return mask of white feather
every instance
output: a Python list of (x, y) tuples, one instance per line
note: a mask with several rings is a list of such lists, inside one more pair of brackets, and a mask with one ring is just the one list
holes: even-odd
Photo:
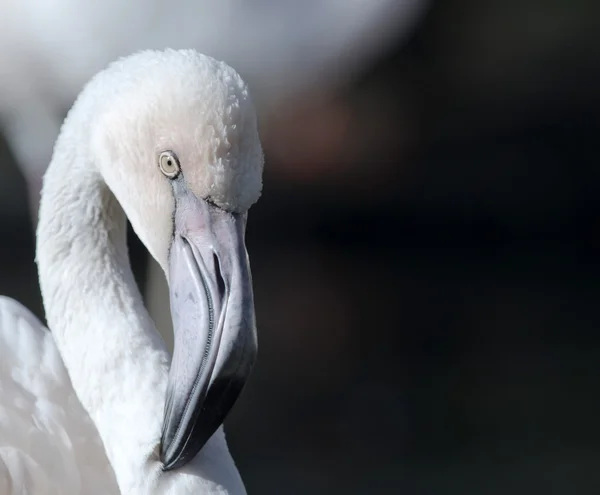
[(163, 494), (245, 494), (245, 489), (227, 447), (221, 427), (191, 462), (181, 469), (164, 472), (158, 455), (166, 392), (169, 357), (164, 344), (146, 310), (133, 277), (127, 257), (125, 212), (151, 253), (165, 266), (174, 209), (171, 187), (157, 167), (157, 152), (166, 148), (178, 152), (188, 188), (201, 198), (212, 194), (218, 205), (244, 214), (260, 193), (263, 163), (254, 110), (243, 81), (231, 67), (190, 50), (140, 53), (112, 64), (86, 86), (65, 121), (55, 147), (53, 158), (44, 178), (36, 250), (41, 289), (50, 333), (18, 303), (3, 297), (0, 308), (0, 494), (88, 494), (92, 493)]
[(3, 0), (0, 6), (0, 124), (30, 187), (32, 205), (37, 209), (41, 176), (48, 165), (52, 146), (58, 134), (63, 111), (69, 107), (85, 82), (105, 65), (118, 57), (143, 49), (194, 48), (234, 66), (250, 84), (261, 107), (273, 107), (283, 100), (315, 88), (322, 91), (345, 80), (395, 36), (408, 33), (429, 2), (425, 0), (327, 0), (300, 2), (293, 0), (131, 0), (125, 3), (117, 0), (98, 0), (83, 2), (76, 0), (56, 0), (49, 2), (34, 0)]
[(46, 494), (50, 495), (86, 493), (85, 487), (94, 487), (94, 493), (118, 493), (116, 482), (98, 433), (74, 392), (69, 377), (50, 333), (31, 312), (12, 299), (0, 295), (0, 491), (3, 495)]

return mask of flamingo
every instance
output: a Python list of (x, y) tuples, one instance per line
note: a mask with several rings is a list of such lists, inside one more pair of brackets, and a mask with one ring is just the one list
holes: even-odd
[[(265, 120), (293, 100), (297, 101), (307, 94), (330, 94), (351, 80), (369, 61), (388, 47), (395, 38), (408, 36), (429, 7), (429, 0), (325, 0), (299, 3), (293, 0), (132, 0), (125, 4), (116, 0), (81, 2), (77, 0), (59, 0), (46, 4), (33, 0), (7, 0), (0, 5), (0, 126), (26, 182), (33, 223), (37, 222), (42, 177), (49, 162), (65, 109), (69, 108), (84, 82), (114, 58), (143, 49), (180, 48), (194, 47), (235, 67), (252, 87), (255, 104)], [(172, 329), (168, 306), (164, 304), (168, 290), (159, 266), (151, 260), (148, 267), (145, 291), (149, 310), (169, 348), (172, 348)]]
[(32, 212), (37, 212), (42, 177), (50, 158), (65, 110), (69, 108), (85, 82), (113, 59), (143, 49), (182, 48), (192, 47), (234, 66), (251, 85), (257, 105), (263, 114), (270, 113), (283, 102), (316, 90), (326, 92), (344, 83), (363, 67), (367, 61), (382, 51), (398, 36), (407, 36), (426, 10), (429, 0), (324, 0), (300, 3), (293, 0), (132, 0), (125, 4), (117, 0), (82, 2), (75, 0), (57, 0), (47, 4), (34, 0), (8, 0), (0, 4), (0, 127), (27, 182)]
[[(263, 156), (254, 109), (246, 84), (230, 66), (192, 50), (142, 51), (110, 64), (86, 84), (64, 121), (43, 181), (37, 231), (36, 262), (49, 332), (24, 306), (9, 298), (0, 298), (0, 492), (4, 494), (122, 493), (133, 494), (243, 494), (246, 490), (226, 443), (222, 423), (241, 392), (256, 359), (257, 343), (251, 274), (244, 238), (248, 210), (259, 198), (262, 187)], [(172, 360), (143, 303), (131, 271), (126, 247), (126, 218), (165, 273), (168, 283), (175, 342)]]

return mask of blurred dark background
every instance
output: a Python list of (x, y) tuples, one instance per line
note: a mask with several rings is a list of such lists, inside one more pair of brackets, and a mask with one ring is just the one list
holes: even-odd
[[(433, 3), (409, 38), (400, 39), (332, 95), (308, 94), (299, 102), (281, 107), (261, 122), (266, 159), (264, 196), (251, 212), (247, 237), (254, 279), (261, 356), (252, 379), (227, 423), (229, 444), (250, 494), (369, 494), (373, 493), (600, 494), (600, 399), (598, 395), (600, 348), (600, 267), (598, 263), (600, 206), (600, 29), (600, 3), (591, 1), (550, 1), (448, 0)], [(33, 256), (34, 242), (25, 185), (4, 144), (0, 152), (2, 213), (0, 292), (17, 298), (42, 315)], [(146, 253), (132, 235), (132, 256), (140, 284), (144, 284)]]

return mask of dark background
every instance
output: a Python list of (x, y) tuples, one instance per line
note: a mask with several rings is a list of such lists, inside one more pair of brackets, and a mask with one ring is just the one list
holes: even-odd
[[(351, 82), (327, 98), (310, 98), (282, 109), (261, 124), (267, 160), (263, 199), (251, 210), (247, 238), (254, 278), (261, 355), (254, 376), (228, 422), (228, 440), (250, 494), (467, 494), (600, 494), (599, 304), (600, 136), (600, 3), (592, 1), (448, 0), (434, 3), (411, 36), (400, 40)], [(16, 297), (42, 316), (33, 255), (34, 241), (24, 180), (2, 144), (0, 293)], [(132, 235), (132, 256), (139, 282), (144, 283), (146, 254)]]

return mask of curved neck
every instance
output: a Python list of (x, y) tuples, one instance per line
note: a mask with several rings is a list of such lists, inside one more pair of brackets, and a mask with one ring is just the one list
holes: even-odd
[(129, 493), (133, 482), (139, 482), (140, 469), (147, 469), (149, 460), (160, 441), (169, 356), (144, 306), (130, 268), (126, 243), (126, 219), (122, 209), (90, 161), (75, 148), (59, 142), (44, 180), (38, 227), (37, 258), (40, 282), (48, 324), (53, 334), (77, 395), (96, 426), (123, 492)]
[(246, 493), (243, 484), (227, 448), (222, 428), (218, 430), (192, 462), (182, 471), (165, 473), (158, 458), (168, 373), (169, 354), (144, 306), (130, 267), (126, 242), (126, 220), (124, 212), (87, 153), (86, 141), (88, 124), (76, 114), (68, 117), (55, 148), (53, 158), (44, 178), (38, 223), (36, 257), (47, 320), (77, 395), (96, 426), (122, 493), (147, 494), (154, 488), (163, 493)]

